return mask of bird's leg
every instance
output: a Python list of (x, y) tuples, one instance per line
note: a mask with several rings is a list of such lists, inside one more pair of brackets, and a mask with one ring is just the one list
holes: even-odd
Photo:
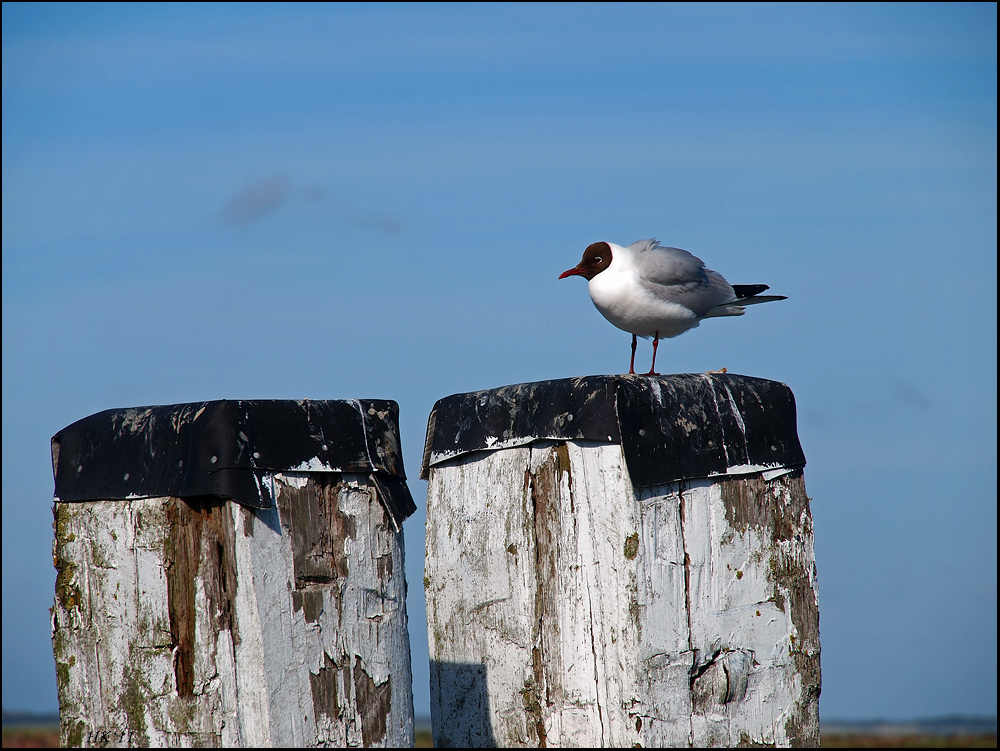
[(632, 337), (631, 352), (630, 367), (629, 374), (635, 374), (634, 367), (634, 360), (636, 352), (637, 346), (637, 338), (634, 333)]
[(651, 366), (650, 370), (646, 375), (652, 376), (655, 375), (660, 375), (655, 372), (655, 361), (657, 350), (659, 337), (658, 336), (658, 331), (654, 332), (653, 347), (653, 354)]

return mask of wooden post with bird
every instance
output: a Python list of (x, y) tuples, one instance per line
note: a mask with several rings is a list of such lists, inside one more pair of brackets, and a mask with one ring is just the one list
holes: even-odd
[(385, 400), (312, 401), (222, 401), (105, 411), (68, 426), (53, 438), (56, 595), (52, 615), (62, 746), (235, 746), (412, 746), (414, 727), (401, 523), (415, 508), (405, 483), (398, 436), (398, 407)]
[(803, 479), (804, 457), (797, 436), (794, 397), (786, 385), (739, 375), (597, 376), (523, 384), (439, 399), (429, 419), (421, 476), (428, 480), (425, 582), (431, 664), (431, 708), (436, 746), (817, 746), (819, 741), (820, 652), (812, 522)]

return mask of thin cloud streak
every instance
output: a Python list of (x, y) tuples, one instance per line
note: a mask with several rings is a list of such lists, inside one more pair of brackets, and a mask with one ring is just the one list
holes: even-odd
[(246, 226), (279, 211), (290, 203), (309, 203), (318, 206), (320, 215), (332, 216), (347, 226), (375, 230), (392, 235), (400, 234), (403, 224), (399, 218), (385, 213), (371, 213), (358, 210), (346, 203), (328, 199), (326, 190), (321, 185), (311, 184), (300, 190), (294, 190), (288, 177), (282, 174), (276, 174), (260, 182), (249, 186), (231, 198), (216, 215), (220, 223), (238, 226)]
[(268, 178), (261, 182), (248, 187), (228, 201), (218, 214), (219, 221), (240, 226), (246, 225), (278, 210), (287, 202), (289, 193), (289, 182), (286, 176), (278, 174)]

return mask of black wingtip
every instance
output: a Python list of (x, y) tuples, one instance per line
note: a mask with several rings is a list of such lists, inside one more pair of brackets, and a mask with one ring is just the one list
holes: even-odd
[(756, 284), (752, 285), (731, 285), (737, 298), (744, 298), (751, 297), (769, 289), (769, 285), (761, 284)]

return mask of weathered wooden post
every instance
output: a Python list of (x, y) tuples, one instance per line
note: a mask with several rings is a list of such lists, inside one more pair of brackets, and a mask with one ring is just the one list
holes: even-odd
[(812, 524), (802, 473), (805, 462), (797, 437), (793, 395), (784, 384), (733, 375), (591, 377), (526, 384), (441, 399), (430, 416), (422, 473), (429, 480), (425, 580), (431, 663), (431, 696), (436, 746), (657, 746), (818, 745), (819, 641)]
[(398, 407), (389, 400), (343, 401), (220, 401), (101, 412), (67, 427), (53, 438), (56, 594), (52, 617), (63, 746), (412, 746), (414, 729), (401, 522), (415, 509), (405, 481), (398, 439)]

